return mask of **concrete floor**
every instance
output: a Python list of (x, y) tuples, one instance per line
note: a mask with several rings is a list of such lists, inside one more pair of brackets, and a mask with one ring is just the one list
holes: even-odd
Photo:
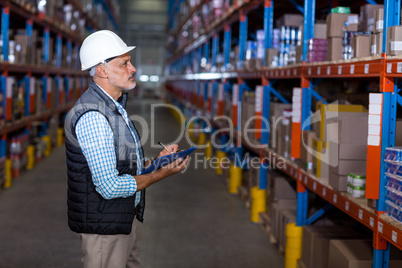
[[(143, 267), (179, 268), (184, 267), (233, 268), (283, 267), (283, 259), (270, 244), (268, 236), (257, 226), (249, 222), (249, 211), (238, 197), (230, 195), (221, 179), (210, 169), (196, 168), (193, 160), (184, 174), (179, 174), (151, 186), (147, 191), (147, 204), (144, 224), (139, 226), (138, 236)], [(56, 148), (49, 157), (38, 163), (35, 169), (25, 173), (19, 178), (14, 180), (12, 188), (0, 191), (0, 268), (42, 267), (46, 268), (81, 267), (79, 238), (67, 227), (66, 205), (66, 170), (64, 148)], [(168, 144), (178, 136), (178, 125), (166, 108), (157, 108), (155, 112), (155, 141), (159, 140)], [(140, 115), (151, 125), (150, 104), (156, 101), (131, 101), (128, 110), (129, 115), (135, 114)], [(154, 156), (160, 151), (160, 147), (151, 148), (150, 139), (144, 144), (145, 155)], [(184, 147), (185, 142), (179, 142)]]

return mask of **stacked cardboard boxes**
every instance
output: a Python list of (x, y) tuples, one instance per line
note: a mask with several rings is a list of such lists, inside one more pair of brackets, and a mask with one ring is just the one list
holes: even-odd
[(334, 61), (342, 59), (342, 39), (344, 31), (357, 31), (358, 19), (358, 15), (356, 14), (332, 13), (327, 16), (327, 35), (328, 45), (327, 56), (327, 60)]
[(329, 183), (333, 188), (339, 191), (347, 191), (347, 175), (351, 172), (361, 173), (365, 174), (366, 169), (367, 155), (368, 118), (368, 113), (355, 113), (355, 116), (346, 116), (341, 118), (328, 120), (328, 132), (330, 168)]
[(365, 235), (358, 233), (351, 228), (334, 225), (315, 225), (311, 226), (307, 226), (303, 227), (303, 234), (302, 255), (301, 260), (305, 268), (324, 268), (328, 267), (328, 263), (330, 242), (335, 239), (350, 239), (363, 238)]
[(240, 125), (242, 133), (246, 138), (247, 136), (246, 142), (250, 144), (250, 145), (254, 143), (253, 142), (255, 135), (255, 134), (253, 130), (255, 129), (255, 118), (254, 120), (256, 106), (255, 103), (256, 99), (255, 94), (255, 92), (246, 92), (242, 95), (241, 108), (241, 123)]
[[(315, 136), (312, 141), (313, 153), (313, 172), (318, 177), (329, 178), (329, 170), (331, 157), (328, 140), (330, 133), (328, 128), (331, 121), (328, 119), (335, 119), (339, 120), (345, 117), (358, 116), (363, 116), (362, 120), (366, 125), (366, 129), (368, 124), (367, 117), (364, 121), (364, 116), (368, 117), (366, 110), (362, 105), (340, 104), (335, 103), (327, 104), (317, 103), (317, 112), (313, 115), (312, 120), (315, 131)], [(307, 152), (307, 157), (311, 157), (311, 153)], [(306, 158), (303, 162), (307, 162)], [(310, 140), (312, 136), (310, 133)], [(303, 151), (305, 148), (301, 148)]]
[[(333, 240), (330, 242), (329, 249), (328, 268), (337, 268), (341, 267), (346, 268), (369, 268), (373, 267), (373, 242), (370, 240), (355, 239), (353, 240), (345, 240)], [(391, 251), (389, 265), (390, 268), (394, 268), (401, 267), (402, 263), (401, 253), (396, 251)]]

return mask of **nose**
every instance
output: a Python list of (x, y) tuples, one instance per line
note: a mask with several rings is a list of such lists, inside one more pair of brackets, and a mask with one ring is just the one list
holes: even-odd
[(129, 61), (130, 72), (133, 71), (135, 73), (137, 71), (133, 64), (130, 62)]

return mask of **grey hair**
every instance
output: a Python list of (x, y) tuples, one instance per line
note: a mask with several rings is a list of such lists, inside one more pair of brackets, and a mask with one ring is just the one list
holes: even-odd
[(96, 67), (98, 66), (93, 66), (95, 67), (92, 67), (89, 71), (90, 76), (93, 77), (94, 76), (96, 72)]

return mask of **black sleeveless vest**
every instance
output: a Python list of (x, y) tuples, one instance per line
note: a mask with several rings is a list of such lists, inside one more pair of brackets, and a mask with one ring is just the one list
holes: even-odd
[[(105, 116), (109, 123), (114, 135), (114, 141), (117, 165), (117, 169), (120, 175), (125, 174), (136, 175), (137, 165), (135, 142), (128, 127), (113, 101), (92, 81), (91, 81), (88, 89), (80, 98), (68, 114), (65, 122), (67, 166), (68, 172), (68, 224), (71, 230), (78, 233), (83, 233), (104, 234), (108, 235), (117, 234), (130, 234), (133, 221), (136, 213), (138, 221), (143, 222), (143, 215), (145, 204), (145, 190), (141, 190), (141, 201), (135, 208), (135, 195), (126, 198), (104, 199), (96, 190), (92, 180), (92, 176), (86, 160), (78, 143), (75, 132), (76, 125), (80, 117), (87, 112), (91, 111), (95, 111), (99, 112)], [(119, 99), (119, 103), (125, 108), (127, 100), (127, 94), (123, 93), (122, 97)], [(134, 131), (138, 141), (139, 135), (133, 123), (129, 120), (130, 126)], [(142, 146), (139, 148), (140, 160), (144, 165), (144, 158)]]

